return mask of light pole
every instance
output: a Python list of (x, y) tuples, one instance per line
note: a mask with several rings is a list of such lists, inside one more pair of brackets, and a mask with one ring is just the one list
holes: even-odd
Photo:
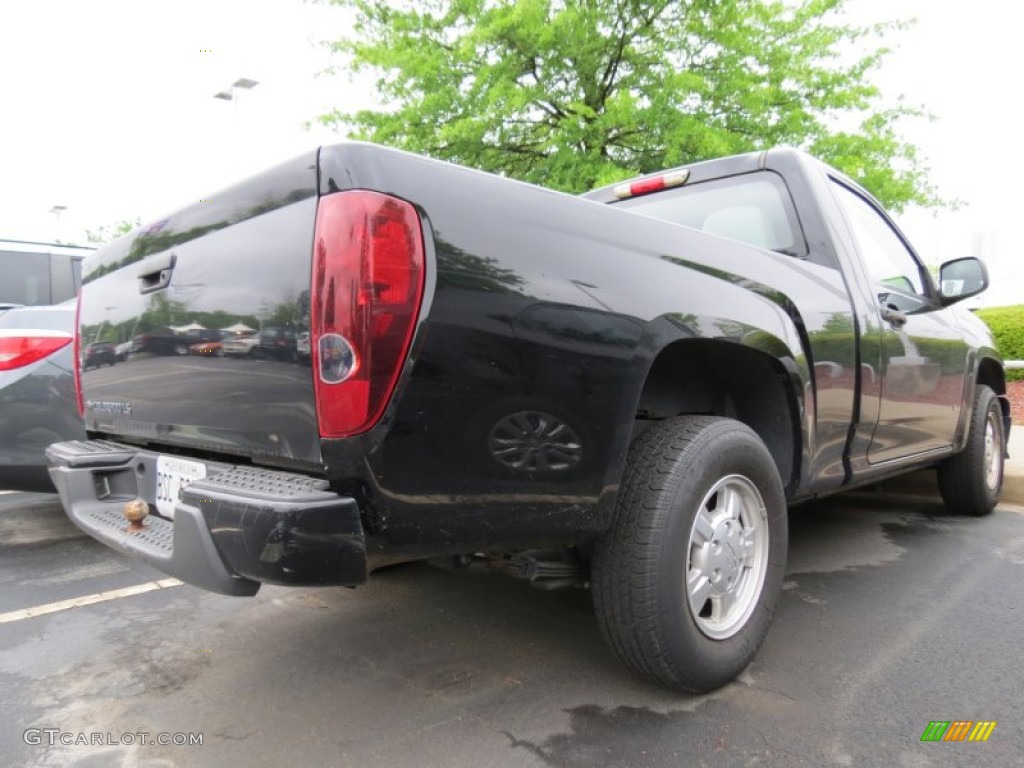
[(54, 205), (49, 212), (54, 215), (55, 219), (54, 242), (59, 242), (60, 224), (60, 219), (61, 213), (67, 210), (67, 206), (61, 205)]
[(232, 152), (239, 167), (234, 170), (240, 173), (243, 169), (245, 154), (243, 147), (239, 102), (241, 90), (250, 90), (260, 83), (255, 80), (243, 77), (238, 79), (228, 88), (213, 95), (215, 99), (234, 102), (234, 135), (233, 139), (234, 151)]
[(236, 106), (236, 112), (239, 99), (239, 89), (250, 90), (260, 83), (252, 79), (243, 77), (236, 80), (230, 87), (215, 94), (213, 98), (229, 101), (234, 101)]

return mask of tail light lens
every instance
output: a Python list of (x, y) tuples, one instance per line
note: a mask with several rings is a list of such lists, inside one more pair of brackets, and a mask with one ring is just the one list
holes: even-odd
[(59, 331), (11, 329), (12, 330), (0, 330), (0, 371), (14, 370), (36, 362), (57, 351), (72, 341), (71, 335)]
[(424, 282), (424, 253), (421, 224), (416, 210), (409, 203), (374, 191), (341, 191), (319, 199), (314, 244), (314, 263), (311, 308), (312, 358), (320, 434), (324, 437), (346, 437), (367, 431), (380, 419), (393, 391), (409, 349), (422, 298)]
[(654, 176), (619, 185), (614, 188), (614, 193), (619, 199), (647, 194), (684, 184), (689, 179), (689, 170), (684, 169)]
[(74, 326), (73, 353), (74, 387), (75, 386), (76, 401), (79, 417), (84, 418), (85, 412), (81, 378), (81, 341), (80, 318), (82, 295), (80, 290), (77, 299)]

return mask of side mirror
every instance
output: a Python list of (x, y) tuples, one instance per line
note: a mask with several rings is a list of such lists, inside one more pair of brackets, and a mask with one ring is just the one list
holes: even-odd
[(976, 295), (986, 290), (989, 284), (987, 270), (983, 262), (973, 257), (965, 257), (948, 261), (941, 265), (939, 275), (940, 294), (945, 306)]

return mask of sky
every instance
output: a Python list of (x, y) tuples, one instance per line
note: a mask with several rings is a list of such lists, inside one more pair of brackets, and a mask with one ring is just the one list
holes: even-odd
[[(84, 242), (84, 231), (126, 219), (152, 220), (256, 171), (319, 145), (345, 138), (320, 126), (303, 127), (324, 111), (378, 106), (370, 80), (315, 74), (340, 60), (319, 43), (348, 33), (351, 17), (336, 7), (297, 0), (27, 0), (2, 3), (0, 22), (0, 239)], [(932, 264), (965, 255), (981, 255), (989, 265), (994, 287), (981, 297), (984, 305), (1024, 303), (1024, 260), (1017, 252), (1017, 222), (1023, 161), (1018, 149), (1022, 111), (1016, 97), (1018, 30), (1004, 0), (975, 0), (968, 6), (923, 0), (847, 0), (848, 16), (858, 23), (917, 18), (915, 25), (889, 39), (897, 47), (874, 78), (890, 102), (903, 95), (910, 103), (924, 105), (937, 119), (903, 123), (900, 133), (920, 148), (941, 195), (967, 203), (960, 211), (910, 211), (896, 218), (924, 260)], [(251, 90), (236, 89), (233, 102), (212, 98), (241, 77), (259, 81)], [(67, 207), (60, 215), (49, 212), (55, 205)]]

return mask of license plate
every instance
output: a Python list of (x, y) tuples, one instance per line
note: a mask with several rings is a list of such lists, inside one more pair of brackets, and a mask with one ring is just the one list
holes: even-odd
[(170, 456), (160, 455), (157, 459), (156, 490), (156, 506), (159, 514), (170, 519), (174, 518), (174, 508), (179, 499), (179, 491), (194, 481), (206, 477), (206, 464)]

